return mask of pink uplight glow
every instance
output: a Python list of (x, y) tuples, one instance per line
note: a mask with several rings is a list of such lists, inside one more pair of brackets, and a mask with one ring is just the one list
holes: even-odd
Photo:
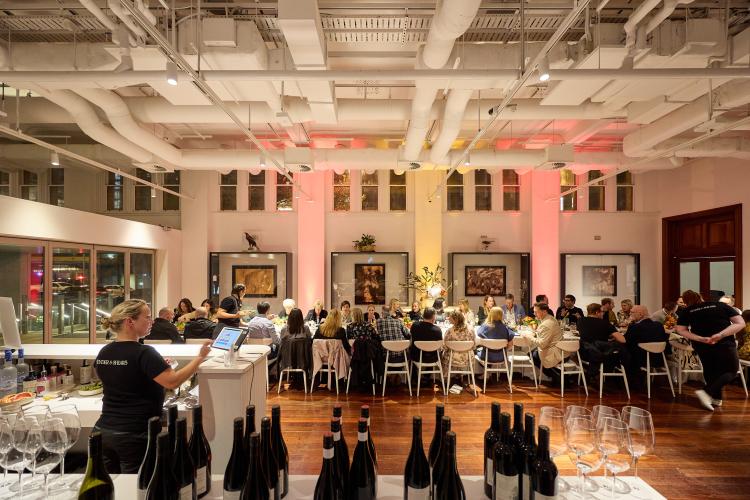
[(312, 202), (297, 202), (298, 218), (297, 233), (298, 249), (297, 260), (298, 268), (297, 272), (298, 278), (297, 302), (300, 308), (304, 311), (312, 307), (313, 302), (317, 299), (325, 300), (325, 267), (320, 264), (325, 261), (325, 171), (307, 173), (298, 177), (303, 191), (312, 198)]
[(532, 218), (531, 259), (532, 276), (531, 297), (540, 294), (546, 294), (554, 304), (558, 299), (560, 287), (560, 271), (559, 242), (560, 215), (558, 203), (545, 201), (552, 195), (559, 192), (560, 178), (558, 172), (550, 171), (531, 171), (531, 214)]

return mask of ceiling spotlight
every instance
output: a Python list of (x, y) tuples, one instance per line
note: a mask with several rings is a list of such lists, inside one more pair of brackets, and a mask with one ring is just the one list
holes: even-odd
[(151, 193), (151, 198), (156, 198), (156, 190), (153, 186), (151, 189), (150, 195)]
[(50, 163), (54, 166), (60, 166), (60, 159), (58, 153), (55, 151), (51, 151), (50, 156)]
[(471, 164), (470, 157), (470, 153), (467, 153), (467, 154), (464, 160), (464, 165), (465, 167), (469, 167)]
[(172, 61), (168, 61), (166, 64), (166, 80), (169, 85), (176, 86), (178, 81), (178, 70), (176, 64)]
[(549, 68), (549, 62), (547, 57), (544, 57), (540, 62), (537, 67), (539, 78), (540, 81), (545, 82), (550, 79)]
[(260, 155), (260, 166), (263, 168), (267, 167), (266, 166), (265, 156), (262, 152)]

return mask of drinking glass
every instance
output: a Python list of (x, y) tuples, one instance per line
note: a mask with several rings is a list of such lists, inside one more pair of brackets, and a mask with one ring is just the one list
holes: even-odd
[(596, 429), (590, 418), (586, 417), (572, 417), (566, 421), (566, 439), (569, 449), (575, 456), (575, 464), (577, 468), (580, 487), (580, 493), (583, 498), (587, 490), (591, 491), (595, 485), (591, 484), (587, 485), (586, 478), (588, 474), (598, 469), (601, 464), (600, 455), (596, 446)]
[(619, 419), (609, 417), (605, 417), (601, 419), (597, 434), (597, 444), (603, 456), (603, 460), (605, 465), (605, 471), (611, 472), (613, 476), (611, 486), (605, 481), (605, 487), (611, 489), (613, 498), (616, 493), (628, 493), (627, 484), (617, 480), (617, 474), (625, 471), (629, 469), (629, 438), (627, 425)]
[(62, 452), (60, 475), (54, 482), (58, 482), (65, 483), (65, 455), (69, 449), (73, 447), (79, 438), (81, 427), (80, 420), (77, 408), (74, 404), (67, 404), (55, 407), (52, 413), (52, 417), (61, 420), (65, 429), (67, 438), (65, 443), (65, 447)]
[(3, 488), (9, 485), (12, 481), (9, 482), (7, 478), (7, 473), (9, 469), (6, 460), (13, 449), (13, 429), (16, 419), (23, 413), (6, 413), (0, 416), (0, 464), (3, 468), (3, 481), (0, 485)]
[(585, 407), (581, 406), (573, 405), (568, 405), (565, 410), (564, 416), (565, 418), (565, 422), (572, 418), (592, 418), (592, 412)]
[[(539, 421), (538, 425), (548, 427), (550, 431), (550, 438), (549, 449), (551, 459), (564, 455), (567, 450), (567, 445), (565, 435), (565, 421), (563, 411), (558, 408), (546, 406), (540, 409)], [(559, 490), (562, 492), (568, 491), (571, 487), (560, 475)]]
[(65, 425), (62, 419), (58, 417), (49, 417), (45, 422), (42, 431), (42, 445), (45, 451), (37, 460), (35, 464), (36, 470), (44, 475), (44, 490), (46, 496), (48, 493), (48, 475), (57, 465), (61, 463), (63, 455), (68, 450), (68, 437)]
[(591, 415), (592, 419), (598, 430), (600, 427), (601, 423), (604, 418), (614, 418), (620, 421), (621, 417), (620, 412), (614, 408), (602, 405), (597, 405), (593, 407)]
[(32, 426), (36, 424), (36, 419), (21, 417), (17, 418), (12, 428), (12, 447), (3, 460), (3, 467), (18, 472), (18, 482), (9, 488), (13, 491), (23, 492), (23, 472), (26, 468), (28, 464), (27, 460), (28, 456), (25, 452), (26, 448), (26, 441)]
[(637, 407), (631, 406), (624, 406), (622, 412), (622, 421), (627, 425), (629, 437), (629, 451), (633, 459), (634, 477), (638, 478), (638, 459), (653, 450), (655, 443), (655, 436), (652, 415), (647, 411)]

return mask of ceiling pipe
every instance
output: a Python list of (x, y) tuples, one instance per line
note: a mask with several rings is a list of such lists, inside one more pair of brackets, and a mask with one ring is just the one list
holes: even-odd
[(146, 32), (140, 27), (135, 24), (128, 13), (122, 8), (118, 0), (108, 0), (107, 3), (108, 8), (118, 17), (123, 24), (142, 40), (146, 40), (147, 36)]
[(693, 3), (695, 0), (664, 0), (662, 8), (650, 18), (647, 24), (646, 23), (645, 33), (649, 34), (653, 31), (665, 20), (671, 15), (679, 5), (685, 5)]
[(646, 18), (650, 12), (658, 6), (661, 0), (644, 0), (631, 14), (624, 25), (624, 29), (626, 36), (626, 41), (625, 46), (628, 51), (628, 54), (632, 56), (636, 46), (638, 24)]
[[(100, 22), (110, 31), (113, 43), (119, 43), (119, 39), (117, 25), (113, 20), (102, 11), (94, 0), (79, 0), (80, 4), (85, 8)], [(130, 42), (134, 47), (136, 44), (134, 39), (130, 36)]]
[(437, 138), (434, 142), (430, 151), (430, 161), (434, 163), (440, 163), (449, 152), (454, 141), (458, 136), (461, 130), (466, 108), (473, 92), (472, 90), (456, 89), (452, 89), (449, 94), (445, 104), (440, 132)]

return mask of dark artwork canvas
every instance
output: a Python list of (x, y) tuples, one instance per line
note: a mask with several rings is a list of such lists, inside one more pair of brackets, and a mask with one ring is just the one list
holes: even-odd
[(602, 297), (606, 296), (611, 297), (617, 296), (617, 266), (582, 266), (582, 290), (584, 296)]
[(355, 264), (355, 278), (354, 282), (355, 294), (355, 305), (384, 305), (386, 300), (385, 281), (385, 264)]
[(250, 298), (277, 297), (277, 265), (232, 265), (233, 284), (244, 284), (246, 288), (246, 292), (245, 296)]
[(490, 295), (494, 297), (502, 296), (506, 294), (506, 266), (465, 266), (465, 296), (481, 296)]

